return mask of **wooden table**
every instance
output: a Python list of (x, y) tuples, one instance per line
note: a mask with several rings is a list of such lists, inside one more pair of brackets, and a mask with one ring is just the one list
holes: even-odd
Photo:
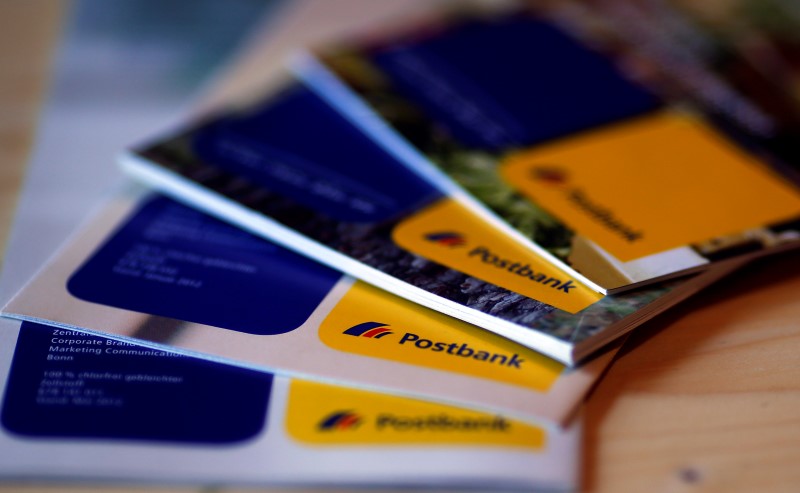
[[(641, 328), (631, 338), (587, 402), (584, 453), (584, 490), (603, 492), (800, 492), (800, 255), (794, 252), (749, 268)], [(63, 5), (54, 1), (8, 1), (0, 4), (0, 214), (0, 244), (4, 246), (35, 126), (35, 115), (48, 79), (50, 58), (64, 13)], [(121, 487), (71, 487), (9, 484), (0, 485), (0, 492), (140, 491)], [(262, 73), (245, 54), (241, 64), (246, 67), (217, 97), (244, 89)], [(324, 12), (332, 2), (312, 2), (285, 25), (276, 27), (277, 32), (294, 30), (311, 16), (325, 17)], [(280, 34), (269, 49), (281, 51)], [(203, 491), (177, 488), (163, 491)]]

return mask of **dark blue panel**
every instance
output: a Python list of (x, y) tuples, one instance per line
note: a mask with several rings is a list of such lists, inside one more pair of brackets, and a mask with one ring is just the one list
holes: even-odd
[(148, 314), (188, 321), (259, 335), (271, 335), (289, 332), (301, 326), (342, 275), (338, 272), (165, 198), (156, 198), (149, 201), (96, 252), (67, 282), (70, 293), (83, 300)]
[(6, 390), (2, 412), (2, 424), (8, 431), (28, 436), (79, 439), (99, 438), (201, 443), (228, 443), (249, 439), (260, 433), (265, 425), (273, 375), (218, 364), (130, 345), (120, 345), (106, 339), (26, 322), (22, 326)]
[(441, 194), (431, 185), (411, 171), (308, 89), (300, 86), (294, 86), (266, 104), (246, 114), (221, 120), (199, 130), (194, 138), (194, 149), (201, 159), (244, 177), (259, 185), (291, 198), (322, 214), (346, 222), (375, 223), (413, 210)]
[(373, 60), (390, 78), (400, 91), (414, 101), (465, 145), (496, 150), (523, 147), (611, 121), (643, 113), (660, 106), (659, 100), (643, 88), (625, 78), (607, 58), (582, 46), (554, 26), (528, 16), (518, 15), (501, 19), (466, 22), (427, 39), (392, 45), (374, 54)]

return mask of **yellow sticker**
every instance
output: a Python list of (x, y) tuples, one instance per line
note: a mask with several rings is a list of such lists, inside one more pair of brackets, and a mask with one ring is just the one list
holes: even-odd
[(487, 379), (546, 392), (564, 369), (563, 365), (538, 353), (484, 330), (396, 297), (364, 283), (356, 282), (327, 316), (318, 329), (320, 338), (326, 345), (337, 350)]
[(392, 233), (393, 240), (402, 248), (456, 270), (571, 313), (576, 313), (601, 299), (602, 295), (584, 285), (523, 244), (500, 232), (488, 222), (475, 214), (470, 208), (453, 199), (446, 198), (437, 202), (398, 224)]
[(286, 422), (288, 434), (297, 441), (318, 445), (353, 445), (370, 444), (393, 445), (461, 445), (521, 447), (537, 450), (544, 448), (546, 435), (543, 429), (529, 424), (495, 415), (444, 405), (358, 390), (305, 381), (293, 380), (290, 384)]
[(509, 156), (501, 166), (501, 174), (509, 184), (562, 220), (568, 226), (596, 243), (623, 262), (720, 236), (789, 219), (800, 215), (800, 192), (773, 175), (758, 160), (703, 123), (689, 116), (672, 111), (664, 111), (630, 121), (602, 128)]

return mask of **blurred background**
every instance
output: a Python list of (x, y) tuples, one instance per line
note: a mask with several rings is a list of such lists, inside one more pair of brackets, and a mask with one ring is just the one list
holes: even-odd
[[(278, 0), (235, 0), (231, 1), (197, 0), (190, 9), (181, 0), (124, 0), (109, 2), (86, 0), (63, 2), (52, 0), (9, 0), (0, 3), (0, 186), (0, 260), (15, 211), (20, 211), (19, 221), (53, 230), (53, 242), (67, 235), (103, 194), (112, 193), (121, 176), (113, 160), (120, 150), (181, 117), (197, 94), (257, 27), (265, 24), (283, 4)], [(39, 249), (7, 265), (9, 276), (32, 269), (36, 259), (46, 258), (54, 243), (38, 241)], [(36, 188), (17, 200), (23, 182)], [(14, 242), (25, 232), (17, 232)]]

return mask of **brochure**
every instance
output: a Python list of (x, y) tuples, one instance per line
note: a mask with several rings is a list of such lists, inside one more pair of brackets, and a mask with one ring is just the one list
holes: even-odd
[[(455, 486), (571, 490), (577, 486), (580, 433), (579, 424), (566, 431), (549, 430), (499, 415), (256, 372), (70, 331), (24, 322), (19, 330), (5, 326), (0, 333), (0, 389), (3, 395), (0, 416), (0, 476), (7, 479), (115, 481), (203, 485), (213, 484), (363, 486)], [(73, 354), (69, 359), (53, 354), (54, 340), (83, 341), (82, 347), (98, 349)]]
[[(710, 113), (677, 89), (696, 73), (687, 69), (671, 78), (655, 62), (681, 61), (680, 57), (648, 57), (647, 25), (623, 2), (609, 2), (610, 10), (629, 13), (618, 23), (641, 53), (637, 56), (614, 33), (616, 24), (602, 28), (604, 18), (581, 11), (580, 1), (564, 5), (454, 12), (402, 29), (374, 28), (364, 35), (296, 57), (294, 70), (309, 86), (413, 170), (426, 173), (443, 186), (456, 186), (472, 195), (471, 206), (506, 222), (532, 245), (550, 252), (554, 262), (581, 280), (611, 293), (701, 269), (716, 261), (800, 240), (800, 181), (779, 156), (742, 133), (750, 119), (735, 128), (720, 112)], [(703, 93), (718, 93), (717, 87), (705, 84)]]
[[(209, 119), (124, 155), (121, 164), (134, 177), (175, 198), (396, 295), (493, 332), (571, 365), (634, 326), (629, 323), (642, 314), (650, 316), (708, 283), (708, 279), (690, 281), (635, 294), (625, 298), (606, 299), (575, 280), (547, 268), (548, 262), (531, 263), (529, 251), (503, 236), (487, 222), (462, 220), (469, 208), (405, 166), (307, 88), (294, 85), (262, 102)], [(447, 266), (459, 263), (503, 281), (510, 289), (482, 281), (474, 276)], [(545, 320), (565, 317), (570, 320), (592, 320), (592, 331), (572, 330), (586, 325), (568, 321), (565, 327), (550, 327)], [(606, 307), (620, 303), (626, 306), (621, 316)], [(625, 318), (655, 299), (659, 300), (632, 318)], [(430, 195), (436, 196), (431, 206), (418, 208)], [(431, 251), (429, 259), (417, 254)]]
[[(80, 231), (2, 310), (6, 316), (111, 336), (123, 347), (134, 342), (163, 351), (172, 350), (261, 370), (483, 409), (550, 426), (567, 421), (612, 357), (612, 350), (577, 368), (571, 369), (532, 350), (491, 333), (384, 292), (169, 199), (132, 192), (119, 195)], [(554, 314), (548, 319), (554, 330), (567, 331), (569, 325), (611, 320), (633, 305), (619, 304), (608, 315), (585, 318)], [(66, 336), (53, 341), (51, 358), (65, 361), (77, 354), (102, 351)], [(575, 327), (590, 332), (595, 326)]]

